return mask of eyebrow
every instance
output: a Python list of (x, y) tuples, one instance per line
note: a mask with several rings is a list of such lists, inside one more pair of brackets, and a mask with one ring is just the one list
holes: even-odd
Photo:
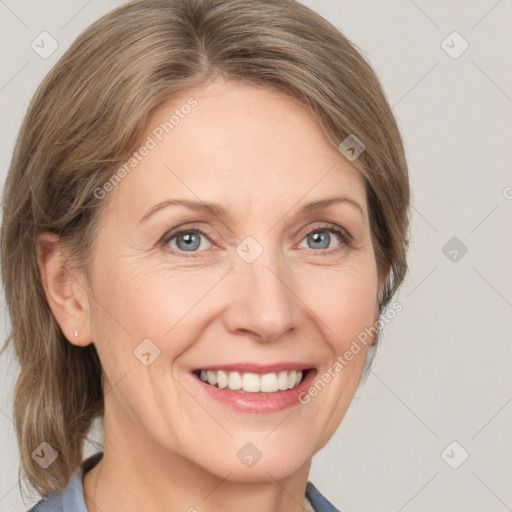
[[(200, 211), (215, 216), (222, 217), (226, 217), (226, 211), (221, 205), (213, 203), (209, 203), (201, 201), (182, 199), (174, 199), (170, 200), (166, 200), (153, 206), (146, 211), (139, 221), (140, 225), (157, 212), (165, 207), (175, 205), (180, 206), (184, 206), (190, 209)], [(298, 215), (306, 213), (315, 210), (325, 208), (333, 204), (340, 203), (345, 203), (351, 205), (357, 209), (364, 218), (364, 210), (358, 202), (347, 196), (338, 196), (312, 202), (304, 205), (298, 213)]]

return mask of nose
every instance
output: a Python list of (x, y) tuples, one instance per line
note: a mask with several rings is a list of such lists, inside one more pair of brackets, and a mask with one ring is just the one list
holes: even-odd
[(224, 312), (226, 326), (231, 333), (250, 333), (255, 340), (262, 342), (270, 342), (280, 338), (290, 331), (297, 327), (300, 316), (301, 302), (294, 287), (292, 272), (286, 266), (284, 262), (277, 257), (270, 258), (264, 254), (252, 263), (248, 263), (241, 258), (236, 259), (233, 269), (228, 277), (230, 281), (229, 291), (230, 295), (230, 304)]

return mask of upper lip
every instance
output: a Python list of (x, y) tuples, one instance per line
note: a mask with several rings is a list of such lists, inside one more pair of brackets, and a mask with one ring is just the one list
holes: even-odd
[(241, 363), (219, 364), (204, 366), (195, 369), (194, 371), (202, 370), (207, 371), (219, 371), (221, 370), (229, 372), (252, 373), (259, 374), (276, 373), (284, 371), (301, 370), (313, 369), (313, 365), (308, 363), (294, 362), (282, 362), (271, 364), (264, 364), (249, 362), (245, 363)]

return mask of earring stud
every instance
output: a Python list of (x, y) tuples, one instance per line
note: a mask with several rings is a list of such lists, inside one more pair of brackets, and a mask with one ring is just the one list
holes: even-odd
[(74, 336), (77, 337), (78, 337), (78, 330), (74, 330)]

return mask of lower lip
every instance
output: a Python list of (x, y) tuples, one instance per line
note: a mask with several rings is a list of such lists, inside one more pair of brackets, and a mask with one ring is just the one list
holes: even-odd
[(278, 412), (300, 404), (299, 395), (306, 393), (316, 373), (316, 369), (310, 369), (301, 383), (296, 387), (290, 390), (267, 393), (243, 393), (225, 388), (221, 389), (215, 386), (205, 383), (192, 373), (191, 376), (208, 395), (223, 404), (240, 412), (259, 413), (267, 413)]

